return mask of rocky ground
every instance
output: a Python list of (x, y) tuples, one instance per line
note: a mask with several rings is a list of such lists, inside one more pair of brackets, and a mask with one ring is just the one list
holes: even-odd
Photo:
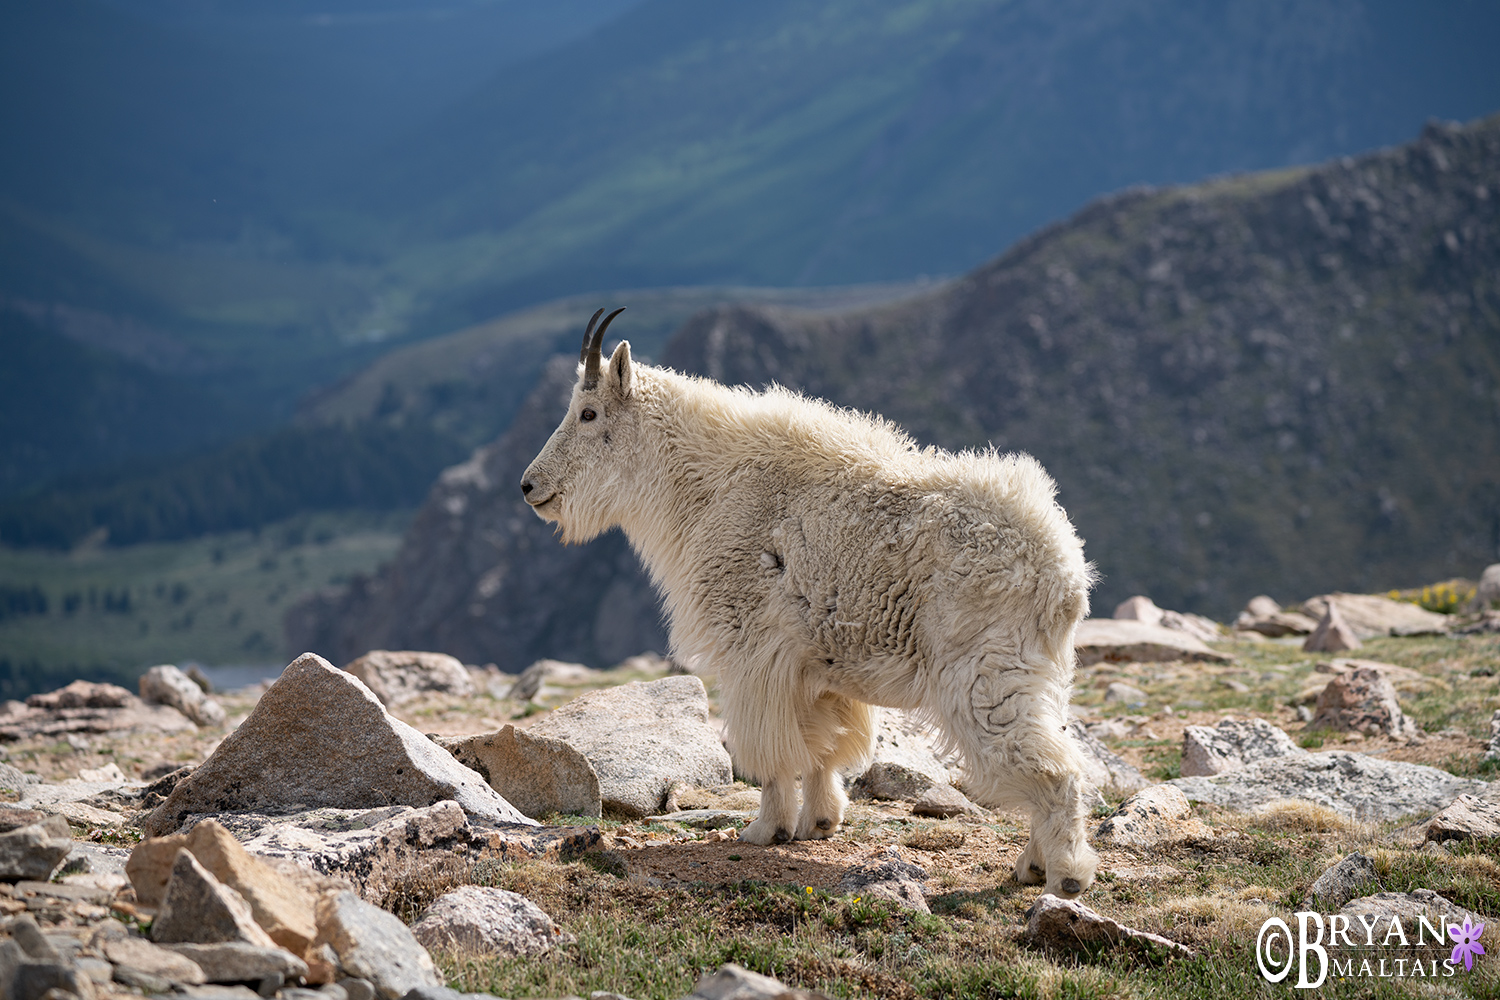
[[(83, 683), (0, 708), (0, 995), (36, 1000), (161, 993), (310, 1000), (454, 996), (453, 990), (511, 997), (902, 997), (1271, 995), (1293, 983), (1268, 984), (1257, 970), (1256, 936), (1267, 920), (1305, 910), (1354, 921), (1321, 988), (1326, 995), (1492, 996), (1500, 987), (1492, 930), (1480, 934), (1491, 955), (1450, 967), (1455, 941), (1415, 943), (1418, 925), (1481, 924), (1500, 911), (1500, 792), (1492, 791), (1500, 738), (1500, 625), (1494, 612), (1439, 615), (1390, 599), (1328, 594), (1287, 610), (1256, 599), (1232, 629), (1136, 600), (1080, 630), (1074, 726), (1099, 789), (1093, 840), (1103, 859), (1097, 883), (1076, 902), (1016, 883), (1011, 871), (1027, 836), (1024, 816), (986, 811), (964, 798), (958, 762), (937, 755), (932, 735), (898, 713), (885, 713), (874, 763), (851, 779), (847, 824), (831, 839), (755, 848), (736, 838), (758, 807), (759, 790), (737, 779), (720, 741), (714, 681), (647, 654), (605, 670), (543, 660), (519, 677), (467, 667), (441, 654), (371, 654), (342, 669), (305, 655), (272, 686), (210, 694), (174, 668), (154, 668), (136, 692)], [(1386, 940), (1393, 917), (1413, 940)], [(1364, 943), (1360, 916), (1381, 932)]]

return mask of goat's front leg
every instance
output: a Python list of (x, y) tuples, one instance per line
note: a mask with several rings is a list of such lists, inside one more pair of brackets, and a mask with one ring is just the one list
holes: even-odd
[(739, 839), (748, 843), (764, 846), (774, 843), (784, 843), (793, 839), (797, 814), (797, 790), (794, 776), (786, 775), (765, 780), (762, 785), (760, 814), (757, 819), (740, 831)]

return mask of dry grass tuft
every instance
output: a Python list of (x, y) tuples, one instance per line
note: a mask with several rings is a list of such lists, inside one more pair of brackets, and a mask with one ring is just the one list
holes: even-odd
[(937, 825), (939, 826), (919, 828), (909, 832), (901, 838), (901, 844), (914, 849), (937, 852), (955, 849), (963, 845), (967, 837), (966, 831), (962, 827), (952, 824)]
[(1338, 833), (1360, 835), (1368, 832), (1365, 824), (1349, 819), (1326, 807), (1303, 800), (1289, 799), (1269, 803), (1253, 816), (1255, 826), (1263, 830), (1286, 833)]

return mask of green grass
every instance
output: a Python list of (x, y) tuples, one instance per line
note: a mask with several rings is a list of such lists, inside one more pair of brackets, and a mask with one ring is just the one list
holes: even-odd
[(121, 548), (93, 547), (68, 552), (0, 549), (0, 585), (38, 588), (47, 596), (47, 613), (0, 618), (0, 687), (11, 698), (86, 674), (127, 679), (154, 663), (195, 661), (207, 665), (283, 664), (281, 618), (289, 604), (303, 594), (370, 570), (395, 552), (407, 514), (318, 514), (300, 515), (257, 532), (237, 532), (172, 543), (153, 543)]

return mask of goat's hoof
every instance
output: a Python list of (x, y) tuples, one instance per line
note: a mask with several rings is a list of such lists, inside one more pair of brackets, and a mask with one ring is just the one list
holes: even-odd
[(816, 828), (821, 831), (829, 831), (833, 829), (834, 823), (831, 819), (824, 817), (826, 818), (819, 819), (815, 824)]
[(1068, 878), (1061, 881), (1061, 887), (1064, 892), (1070, 895), (1079, 895), (1082, 891), (1082, 884), (1076, 879)]
[(793, 838), (791, 833), (786, 828), (782, 827), (777, 829), (773, 838), (774, 842), (780, 844), (790, 842)]

